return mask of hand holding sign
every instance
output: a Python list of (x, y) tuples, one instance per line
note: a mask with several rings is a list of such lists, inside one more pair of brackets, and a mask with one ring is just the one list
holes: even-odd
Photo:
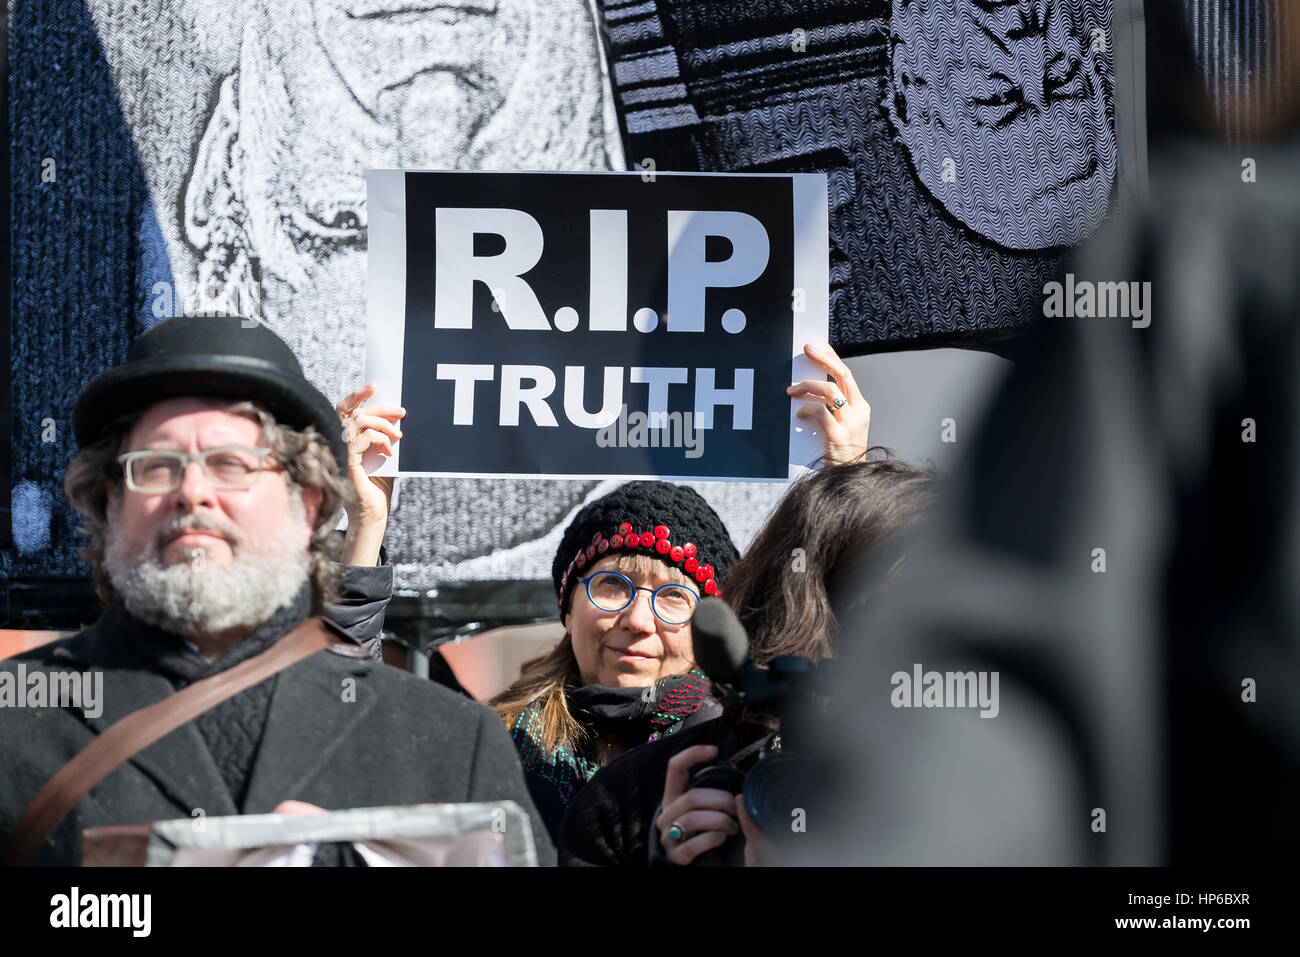
[(341, 562), (358, 565), (373, 565), (378, 564), (379, 552), (387, 522), (394, 478), (367, 474), (363, 461), (366, 452), (372, 447), (392, 457), (394, 443), (400, 440), (401, 432), (396, 421), (406, 415), (406, 409), (396, 406), (365, 407), (360, 404), (375, 394), (377, 386), (372, 382), (358, 389), (337, 404), (336, 408), (343, 423), (348, 445), (348, 475), (356, 491), (356, 503), (347, 506), (348, 525)]
[(632, 173), (449, 172), (374, 170), (367, 172), (369, 229), (367, 375), (395, 390), (384, 398), (421, 411), (400, 452), (400, 474), (558, 478), (653, 477), (688, 480), (786, 481), (823, 450), (776, 387), (814, 374), (813, 360), (794, 353), (805, 341), (824, 341), (828, 330), (827, 185), (825, 174), (660, 174), (652, 191)]
[(811, 399), (796, 413), (799, 418), (814, 423), (824, 436), (826, 464), (841, 464), (854, 461), (866, 454), (871, 410), (858, 388), (852, 373), (831, 347), (806, 344), (804, 354), (833, 377), (834, 381), (804, 380), (788, 387), (787, 391), (792, 399), (807, 397)]

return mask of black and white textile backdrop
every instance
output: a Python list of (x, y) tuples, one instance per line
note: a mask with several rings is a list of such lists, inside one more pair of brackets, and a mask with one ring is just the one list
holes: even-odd
[(406, 476), (547, 477), (785, 480), (820, 455), (819, 438), (805, 428), (784, 388), (792, 381), (818, 375), (802, 346), (827, 340), (827, 185), (824, 175), (407, 172), (376, 170), (368, 174), (369, 241), (367, 378), (381, 384), (376, 402), (406, 406), (403, 435), (388, 469)]
[[(1290, 4), (1234, 0), (1144, 4), (1137, 0), (1026, 0), (994, 4), (957, 0), (645, 0), (522, 0), (417, 8), (397, 0), (137, 0), (25, 0), (7, 7), (11, 254), (8, 336), (8, 494), (0, 513), (0, 583), (7, 622), (71, 627), (96, 612), (60, 478), (75, 451), (69, 418), (80, 385), (125, 358), (130, 342), (166, 315), (230, 309), (254, 316), (288, 340), (314, 382), (335, 401), (364, 382), (366, 358), (367, 169), (821, 173), (829, 178), (830, 342), (844, 355), (925, 345), (976, 345), (1016, 330), (1066, 268), (1068, 251), (1143, 183), (1148, 80), (1144, 58), (1150, 39), (1177, 29), (1196, 38), (1197, 71), (1224, 117), (1260, 108), (1275, 85)], [(390, 622), (433, 620), (449, 629), (470, 621), (550, 615), (549, 569), (560, 532), (574, 511), (617, 479), (402, 478), (386, 540), (399, 589)], [(743, 549), (783, 487), (778, 482), (699, 482)], [(1153, 117), (1169, 108), (1168, 98), (1150, 104)]]

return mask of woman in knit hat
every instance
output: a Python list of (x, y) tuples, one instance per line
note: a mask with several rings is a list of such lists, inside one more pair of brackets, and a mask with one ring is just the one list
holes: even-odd
[[(910, 547), (906, 533), (921, 520), (938, 491), (938, 476), (934, 469), (909, 465), (881, 450), (888, 457), (829, 465), (792, 485), (729, 576), (725, 599), (747, 632), (753, 662), (762, 667), (785, 655), (817, 663), (835, 656), (838, 615), (884, 588)], [(759, 832), (733, 794), (714, 785), (689, 786), (689, 772), (698, 765), (730, 760), (748, 769), (760, 750), (770, 750), (781, 725), (770, 705), (734, 700), (718, 707), (720, 718), (696, 721), (674, 737), (640, 748), (599, 772), (569, 806), (557, 844), (561, 865), (637, 867), (708, 862), (734, 865), (763, 860), (764, 851), (786, 850)], [(791, 554), (802, 551), (803, 567), (792, 570)], [(811, 744), (809, 737), (795, 735), (796, 751)]]
[(565, 636), (554, 649), (525, 663), (520, 678), (490, 702), (512, 732), (533, 798), (553, 835), (557, 834), (569, 799), (604, 763), (627, 750), (719, 713), (707, 678), (694, 667), (690, 619), (702, 598), (716, 595), (739, 555), (721, 519), (699, 494), (687, 487), (659, 481), (629, 482), (583, 508), (565, 531), (552, 570)]
[[(694, 666), (690, 620), (700, 599), (718, 596), (738, 553), (718, 515), (693, 489), (660, 481), (635, 481), (583, 507), (564, 534), (552, 569), (565, 635), (555, 648), (524, 663), (520, 678), (490, 701), (514, 736), (531, 794), (554, 840), (571, 797), (603, 766), (629, 749), (720, 716), (722, 707), (711, 697), (711, 682)], [(854, 461), (866, 454), (870, 409), (847, 366), (830, 346), (807, 345), (803, 353), (834, 380), (808, 379), (787, 387), (791, 399), (806, 399), (797, 414), (823, 434), (826, 464)]]

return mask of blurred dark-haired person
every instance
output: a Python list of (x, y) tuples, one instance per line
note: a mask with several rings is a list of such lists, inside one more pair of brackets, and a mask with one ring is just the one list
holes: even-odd
[[(723, 600), (733, 609), (749, 635), (753, 662), (762, 668), (780, 656), (802, 657), (815, 664), (834, 657), (836, 622), (830, 595), (850, 565), (873, 559), (890, 569), (901, 560), (902, 533), (923, 513), (936, 488), (936, 473), (892, 458), (860, 460), (830, 465), (793, 483), (731, 574)], [(671, 738), (647, 745), (602, 769), (570, 805), (559, 840), (562, 864), (637, 867), (661, 864), (689, 865), (702, 854), (722, 849), (720, 860), (729, 864), (762, 863), (764, 841), (734, 795), (718, 788), (687, 787), (691, 769), (749, 748), (770, 746), (780, 727), (772, 714), (750, 706), (736, 706)]]
[[(1200, 866), (1242, 875), (1236, 889), (1249, 892), (1252, 877), (1291, 869), (1300, 845), (1300, 459), (1300, 21), (1283, 3), (1238, 6), (1242, 19), (1210, 37), (1175, 13), (1148, 30), (1149, 196), (1134, 196), (1074, 255), (1073, 282), (1078, 290), (1150, 285), (1146, 317), (1040, 319), (1013, 351), (1016, 360), (951, 477), (952, 489), (914, 544), (886, 596), (842, 615), (844, 685), (869, 694), (832, 696), (826, 749), (853, 757), (836, 801), (850, 826), (810, 840), (801, 864), (841, 866)], [(995, 721), (958, 709), (920, 712), (892, 701), (888, 676), (918, 663), (937, 672), (983, 670), (999, 675), (1000, 708)], [(1268, 70), (1243, 71), (1239, 82), (1215, 76), (1220, 57), (1239, 58), (1258, 29)]]

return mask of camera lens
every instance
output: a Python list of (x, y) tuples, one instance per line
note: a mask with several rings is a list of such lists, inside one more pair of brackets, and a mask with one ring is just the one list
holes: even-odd
[(809, 760), (793, 752), (781, 751), (767, 754), (750, 769), (744, 780), (743, 791), (746, 809), (752, 819), (766, 835), (778, 838), (802, 831), (816, 786), (813, 766)]

